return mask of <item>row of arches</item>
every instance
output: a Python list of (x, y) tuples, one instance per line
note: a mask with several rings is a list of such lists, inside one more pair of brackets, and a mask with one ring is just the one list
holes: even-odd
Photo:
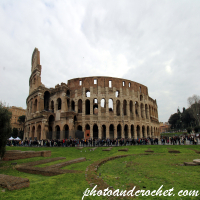
[[(101, 125), (94, 124), (92, 125), (86, 124), (84, 128), (85, 136), (85, 138), (105, 139), (107, 138), (114, 139), (119, 138), (117, 139), (126, 138), (132, 138), (136, 139), (150, 137), (157, 136), (158, 134), (159, 129), (156, 127), (140, 125), (129, 125), (125, 124), (125, 125), (120, 124), (116, 125), (112, 124), (108, 125), (103, 124)], [(51, 124), (49, 127), (49, 132), (47, 140), (48, 139), (68, 139), (69, 137), (69, 127), (66, 123), (62, 128), (58, 125), (55, 126), (53, 131)], [(41, 138), (41, 125), (37, 125), (39, 126), (32, 126), (31, 132), (29, 127), (29, 136), (32, 140), (35, 139), (40, 140), (45, 138)], [(76, 130), (83, 131), (82, 125), (78, 125)], [(54, 137), (53, 132), (56, 132), (55, 133)], [(61, 134), (61, 130), (62, 132), (62, 137)]]
[[(158, 118), (158, 114), (157, 110), (154, 106), (142, 103), (137, 101), (133, 102), (132, 100), (128, 101), (124, 99), (125, 100), (119, 101), (121, 100), (117, 100), (114, 103), (112, 98), (111, 98), (107, 100), (104, 98), (102, 98), (99, 103), (97, 98), (93, 98), (92, 102), (92, 104), (90, 99), (86, 99), (84, 103), (85, 105), (85, 114), (88, 115), (94, 114), (98, 115), (98, 109), (101, 109), (101, 113), (105, 113), (107, 108), (109, 113), (112, 113), (115, 109), (116, 111), (116, 115), (120, 116), (121, 115), (127, 115), (129, 109), (131, 116), (136, 115), (136, 117), (139, 117), (148, 119), (152, 116), (153, 117)], [(57, 110), (61, 110), (63, 102), (62, 102), (61, 98), (57, 98), (57, 99), (54, 103), (53, 99), (50, 103), (50, 94), (47, 90), (44, 94), (44, 110), (50, 111), (54, 112), (54, 107), (56, 111)], [(77, 111), (78, 113), (82, 113), (83, 111), (83, 103), (82, 99), (78, 99), (77, 105), (78, 109), (75, 108), (76, 104), (74, 100), (67, 99), (67, 110), (70, 111)], [(38, 100), (36, 99), (32, 102), (31, 100), (30, 110), (34, 113), (38, 111)], [(70, 94), (69, 89), (65, 95), (70, 96)], [(144, 96), (140, 95), (140, 96), (140, 101), (142, 101)], [(90, 108), (92, 105), (92, 113)], [(87, 92), (87, 96), (90, 97), (90, 96)], [(33, 102), (33, 107), (32, 105)]]

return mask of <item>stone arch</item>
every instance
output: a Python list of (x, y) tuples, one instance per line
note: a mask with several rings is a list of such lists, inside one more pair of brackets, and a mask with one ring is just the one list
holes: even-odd
[(42, 139), (41, 136), (41, 125), (38, 125), (37, 130), (37, 140), (41, 140)]
[(123, 102), (123, 114), (126, 115), (127, 115), (127, 101), (125, 99)]
[(60, 139), (60, 126), (58, 125), (57, 124), (55, 128), (56, 132), (56, 139)]
[(47, 138), (51, 140), (52, 139), (52, 135), (53, 129), (52, 131), (52, 126), (49, 126), (48, 128), (49, 132)]
[(78, 113), (82, 113), (82, 100), (80, 98), (78, 101)]
[(49, 91), (45, 91), (44, 94), (44, 110), (49, 111), (49, 105), (50, 99), (50, 95)]
[(140, 127), (141, 126), (137, 125), (137, 137), (139, 140), (140, 136)]
[(116, 115), (119, 116), (120, 116), (120, 100), (117, 100), (116, 103)]
[(75, 111), (75, 103), (73, 99), (71, 102), (71, 107), (72, 111)]
[(148, 118), (148, 107), (146, 103), (145, 105), (145, 116), (147, 120)]
[(82, 131), (82, 126), (80, 124), (77, 128), (77, 130)]
[(66, 95), (68, 97), (70, 97), (70, 90), (67, 90)]
[(33, 126), (32, 129), (32, 133), (31, 140), (34, 140), (35, 132), (35, 126)]
[(54, 112), (54, 101), (52, 99), (51, 104), (51, 111)]
[(102, 139), (106, 139), (106, 125), (102, 125)]
[(90, 90), (88, 88), (85, 93), (86, 97), (90, 97)]
[(135, 103), (135, 113), (136, 117), (139, 117), (139, 105), (137, 101)]
[(147, 137), (148, 137), (152, 136), (150, 134), (150, 129), (148, 125), (147, 128)]
[(94, 124), (93, 127), (93, 137), (94, 139), (98, 139), (98, 128), (97, 124)]
[(142, 137), (145, 138), (145, 126), (143, 124), (142, 129)]
[(87, 124), (85, 126), (85, 138), (90, 138), (90, 126), (91, 125)]
[(64, 137), (65, 139), (69, 139), (69, 127), (66, 123), (63, 128), (64, 132)]
[(37, 112), (37, 103), (38, 105), (37, 99), (35, 99), (34, 104), (34, 113)]
[(134, 138), (134, 125), (131, 125), (131, 138)]
[(114, 125), (112, 124), (110, 124), (109, 129), (109, 137), (110, 139), (114, 139)]
[(109, 100), (109, 107), (108, 105), (109, 109), (109, 112), (113, 112), (113, 99), (111, 97)]
[(98, 101), (95, 97), (95, 99), (93, 99), (93, 113), (94, 115), (98, 115)]
[(128, 127), (127, 123), (124, 127), (124, 134), (125, 138), (128, 138)]
[(62, 103), (61, 98), (58, 98), (57, 101), (57, 110), (61, 110), (61, 107)]
[(130, 108), (130, 114), (133, 114), (133, 101), (131, 99), (130, 101), (129, 108), (130, 106), (129, 110)]
[(142, 102), (140, 105), (141, 117), (144, 118), (144, 104)]
[(120, 97), (120, 93), (118, 89), (115, 93), (115, 97)]
[(88, 98), (85, 102), (85, 113), (86, 115), (90, 115), (90, 100)]
[(122, 128), (121, 130), (121, 126), (122, 125), (118, 124), (117, 129), (117, 138), (120, 139), (121, 139), (122, 135), (121, 132)]

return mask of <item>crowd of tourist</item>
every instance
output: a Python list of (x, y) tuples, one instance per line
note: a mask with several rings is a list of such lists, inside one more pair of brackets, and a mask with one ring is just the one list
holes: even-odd
[[(25, 140), (23, 141), (9, 140), (7, 144), (9, 146), (25, 146), (52, 147), (72, 147), (79, 146), (83, 147), (92, 146), (117, 146), (138, 145), (156, 145), (160, 144), (158, 138), (153, 138), (149, 137), (147, 138), (133, 139), (129, 138), (125, 139), (124, 138), (120, 139), (79, 139), (65, 139), (61, 140), (57, 139), (47, 140)], [(174, 137), (162, 137), (160, 140), (162, 145), (168, 144), (169, 145), (181, 145), (181, 144), (185, 145), (188, 140), (190, 143), (195, 145), (198, 144), (198, 138), (193, 136), (176, 136)]]

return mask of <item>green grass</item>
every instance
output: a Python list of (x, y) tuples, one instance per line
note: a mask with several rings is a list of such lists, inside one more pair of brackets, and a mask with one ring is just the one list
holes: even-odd
[[(89, 151), (87, 147), (81, 150), (73, 148), (63, 148), (59, 147), (51, 148), (40, 148), (18, 147), (7, 147), (7, 150), (39, 150), (51, 150), (52, 154), (51, 158), (56, 157), (66, 157), (66, 159), (36, 166), (38, 167), (42, 167), (82, 157), (86, 157), (87, 161), (63, 167), (63, 169), (79, 170), (84, 171), (86, 170), (87, 166), (98, 160), (112, 156), (128, 154), (137, 154), (137, 155), (116, 159), (105, 163), (98, 168), (97, 174), (101, 173), (101, 176), (107, 184), (114, 187), (114, 189), (130, 189), (133, 185), (137, 185), (139, 189), (150, 190), (157, 190), (162, 184), (164, 190), (170, 189), (174, 186), (174, 197), (155, 197), (150, 196), (146, 197), (137, 197), (137, 199), (200, 199), (200, 197), (178, 197), (177, 193), (181, 190), (200, 190), (200, 182), (199, 178), (200, 170), (200, 166), (179, 166), (185, 162), (189, 162), (200, 157), (200, 155), (187, 148), (191, 148), (196, 150), (200, 150), (200, 146), (155, 146), (143, 146), (128, 146), (129, 151), (125, 153), (117, 150), (125, 147), (116, 147), (109, 151), (102, 151), (103, 148), (98, 148), (94, 151)], [(6, 189), (4, 193), (0, 189), (0, 199), (64, 199), (75, 200), (82, 199), (83, 193), (87, 188), (93, 189), (92, 188), (85, 179), (85, 173), (75, 174), (66, 174), (48, 177), (46, 176), (30, 174), (17, 171), (11, 164), (13, 162), (17, 162), (17, 164), (39, 160), (46, 159), (42, 157), (35, 158), (23, 159), (20, 160), (3, 162), (2, 166), (0, 166), (0, 174), (12, 175), (27, 178), (30, 180), (30, 187), (18, 190), (10, 191)], [(149, 148), (151, 148), (155, 153), (151, 155), (139, 155)], [(168, 147), (180, 151), (180, 154), (172, 154), (168, 153)], [(108, 199), (104, 198), (95, 196), (90, 197), (85, 197), (84, 200), (95, 199)]]

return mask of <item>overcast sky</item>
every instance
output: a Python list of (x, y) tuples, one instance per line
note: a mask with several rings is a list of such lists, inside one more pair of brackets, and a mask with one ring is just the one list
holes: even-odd
[(16, 106), (26, 108), (26, 100), (29, 90), (29, 79), (31, 72), (31, 57), (35, 46), (39, 49), (42, 68), (42, 83), (48, 87), (55, 87), (55, 85), (73, 78), (89, 76), (107, 76), (125, 78), (142, 84), (148, 87), (149, 96), (157, 100), (158, 108), (159, 120), (163, 122), (167, 122), (171, 114), (175, 113), (178, 107), (182, 110), (183, 107), (188, 107), (187, 98), (195, 94), (200, 95), (200, 0), (178, 0), (174, 1), (166, 0), (90, 0), (44, 1), (0, 0), (0, 81), (1, 85), (0, 94), (0, 100), (12, 106)]

